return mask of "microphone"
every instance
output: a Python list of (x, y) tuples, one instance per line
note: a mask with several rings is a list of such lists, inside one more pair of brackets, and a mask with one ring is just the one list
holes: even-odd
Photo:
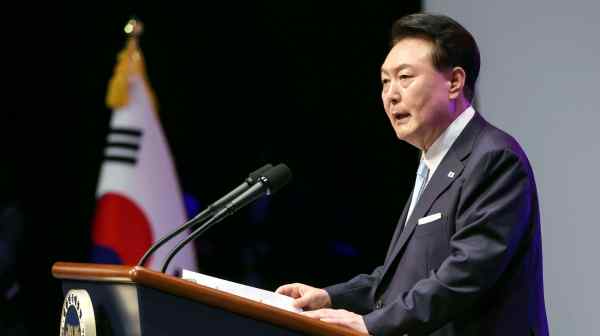
[(172, 238), (188, 228), (204, 221), (224, 206), (226, 205), (256, 183), (265, 173), (273, 168), (272, 164), (267, 164), (250, 173), (243, 183), (230, 192), (213, 203), (193, 218), (188, 221), (175, 230), (163, 237), (149, 248), (139, 261), (137, 265), (139, 266), (143, 266), (152, 254), (159, 248)]
[(161, 267), (161, 272), (165, 273), (171, 260), (184, 246), (198, 237), (213, 225), (236, 212), (240, 209), (264, 195), (271, 195), (287, 184), (291, 179), (292, 175), (290, 169), (284, 164), (280, 164), (268, 170), (260, 177), (256, 183), (233, 199), (219, 210), (215, 215), (195, 230), (187, 237), (176, 245), (169, 253), (166, 258)]

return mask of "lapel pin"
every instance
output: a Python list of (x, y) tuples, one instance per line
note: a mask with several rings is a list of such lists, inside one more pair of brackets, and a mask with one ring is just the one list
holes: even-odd
[(451, 171), (450, 171), (447, 176), (450, 178), (453, 178), (455, 176), (455, 172)]

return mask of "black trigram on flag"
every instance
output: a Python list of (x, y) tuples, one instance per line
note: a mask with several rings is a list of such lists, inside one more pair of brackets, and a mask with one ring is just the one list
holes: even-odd
[(111, 128), (107, 138), (107, 141), (104, 154), (104, 160), (108, 162), (123, 163), (123, 164), (134, 165), (136, 164), (142, 141), (143, 130), (135, 128)]

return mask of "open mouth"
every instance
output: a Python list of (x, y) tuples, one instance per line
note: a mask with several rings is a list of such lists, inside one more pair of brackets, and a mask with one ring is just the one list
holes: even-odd
[(394, 113), (393, 115), (395, 120), (398, 121), (403, 121), (407, 119), (410, 115), (409, 113)]

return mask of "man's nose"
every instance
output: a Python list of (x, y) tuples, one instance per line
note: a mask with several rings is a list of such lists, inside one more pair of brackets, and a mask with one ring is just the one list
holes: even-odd
[(393, 105), (395, 105), (399, 103), (401, 99), (401, 95), (399, 90), (395, 81), (392, 81), (387, 89), (384, 94), (384, 100)]

